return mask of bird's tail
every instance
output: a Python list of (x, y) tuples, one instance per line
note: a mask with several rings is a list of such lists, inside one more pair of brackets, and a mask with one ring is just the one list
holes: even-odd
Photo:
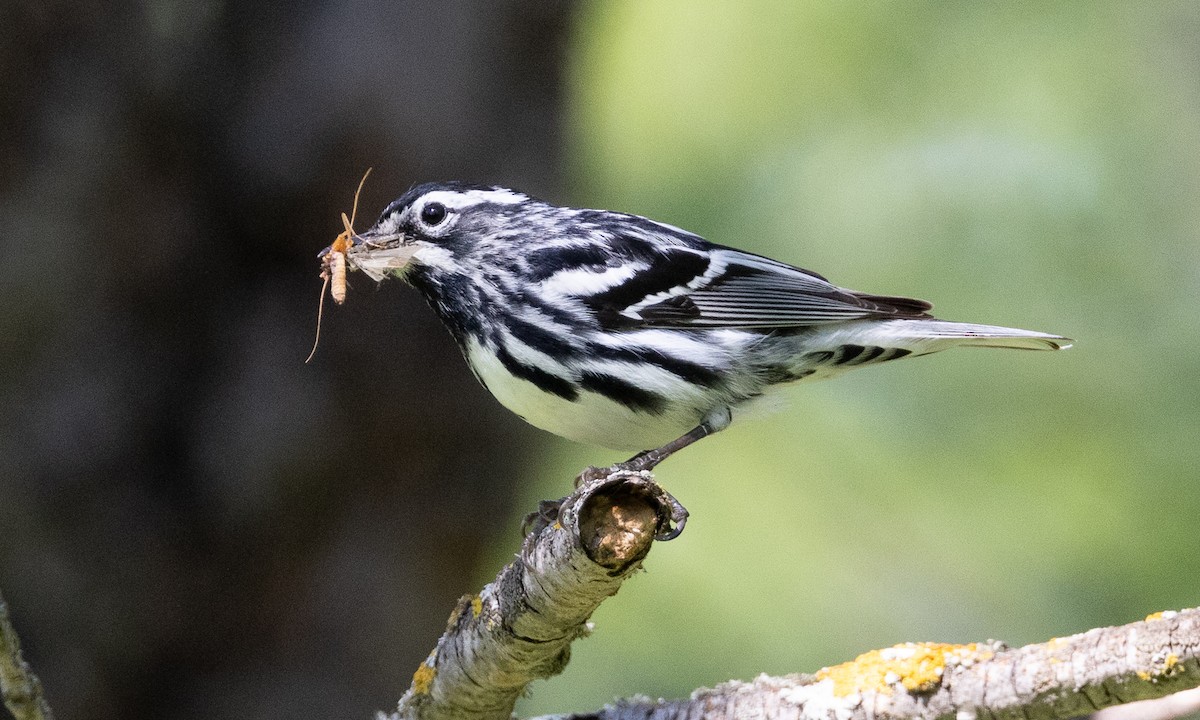
[(928, 319), (897, 319), (880, 324), (879, 330), (886, 334), (917, 344), (928, 344), (930, 352), (951, 347), (990, 347), (1035, 350), (1058, 350), (1070, 347), (1074, 341), (1062, 336), (1034, 331), (1006, 327)]

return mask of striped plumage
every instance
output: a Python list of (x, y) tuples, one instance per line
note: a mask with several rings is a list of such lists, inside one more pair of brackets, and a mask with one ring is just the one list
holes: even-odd
[(348, 263), (379, 281), (390, 274), (404, 279), (423, 294), (458, 342), (477, 377), (500, 402), (535, 426), (577, 441), (624, 449), (656, 448), (691, 433), (682, 445), (726, 426), (734, 412), (775, 385), (834, 376), (848, 370), (963, 345), (1053, 350), (1070, 345), (1065, 338), (1038, 332), (935, 320), (924, 301), (862, 293), (836, 287), (819, 275), (756, 255), (716, 245), (684, 230), (630, 214), (558, 207), (507, 189), (458, 183), (419, 185), (389, 205), (373, 228), (355, 238)]

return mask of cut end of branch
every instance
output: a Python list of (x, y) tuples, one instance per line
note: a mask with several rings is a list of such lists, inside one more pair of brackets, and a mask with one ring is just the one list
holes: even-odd
[(608, 569), (619, 573), (634, 563), (641, 561), (649, 551), (660, 524), (661, 504), (649, 490), (640, 484), (618, 481), (603, 486), (590, 495), (580, 509), (578, 526), (581, 543), (589, 558), (596, 563)]

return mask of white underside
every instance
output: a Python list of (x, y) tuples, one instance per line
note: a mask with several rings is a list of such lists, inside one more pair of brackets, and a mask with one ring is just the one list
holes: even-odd
[(578, 442), (623, 450), (638, 451), (660, 446), (682, 435), (700, 423), (702, 414), (690, 409), (676, 406), (658, 415), (634, 411), (600, 394), (581, 390), (577, 399), (572, 401), (544, 391), (532, 383), (511, 375), (491, 351), (472, 340), (466, 348), (468, 360), (476, 375), (500, 403), (536, 427)]

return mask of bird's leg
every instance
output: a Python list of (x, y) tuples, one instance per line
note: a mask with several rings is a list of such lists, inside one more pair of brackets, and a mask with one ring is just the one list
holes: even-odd
[(716, 432), (707, 423), (703, 423), (683, 435), (657, 448), (641, 452), (626, 461), (613, 465), (610, 470), (621, 470), (633, 472), (650, 471), (674, 453)]
[(727, 428), (731, 421), (731, 411), (727, 406), (709, 413), (699, 425), (681, 436), (657, 448), (641, 452), (629, 459), (606, 468), (589, 467), (576, 479), (576, 487), (587, 481), (621, 471), (632, 472), (650, 471), (674, 453), (708, 436)]
[[(683, 435), (657, 448), (641, 452), (628, 460), (604, 469), (589, 467), (580, 476), (580, 480), (597, 476), (606, 477), (615, 472), (648, 472), (672, 454), (718, 431), (705, 422)], [(663, 489), (663, 499), (669, 508), (669, 522), (661, 522), (660, 529), (655, 539), (661, 541), (666, 541), (676, 538), (683, 530), (689, 516), (688, 510), (672, 495)]]
[[(648, 472), (676, 452), (708, 436), (725, 429), (731, 423), (731, 411), (727, 406), (709, 413), (699, 425), (681, 436), (659, 447), (639, 453), (628, 460), (606, 468), (588, 467), (575, 480), (576, 489), (587, 482), (608, 477), (617, 472)], [(682, 532), (689, 515), (687, 509), (670, 494), (664, 490), (664, 499), (670, 507), (670, 524), (664, 523), (665, 527), (656, 537), (657, 540), (671, 540)]]
[[(605, 479), (619, 472), (648, 472), (672, 454), (728, 426), (729, 422), (729, 412), (726, 408), (723, 415), (715, 418), (715, 423), (708, 418), (699, 425), (683, 435), (660, 447), (639, 453), (628, 460), (605, 468), (587, 467), (575, 480), (574, 485), (577, 490), (587, 483)], [(567, 498), (540, 501), (538, 510), (525, 516), (522, 525), (522, 535), (536, 534), (557, 521), (561, 505)], [(681, 534), (690, 512), (669, 493), (663, 490), (663, 499), (670, 508), (669, 523), (664, 520), (656, 539), (662, 541), (670, 540)]]

